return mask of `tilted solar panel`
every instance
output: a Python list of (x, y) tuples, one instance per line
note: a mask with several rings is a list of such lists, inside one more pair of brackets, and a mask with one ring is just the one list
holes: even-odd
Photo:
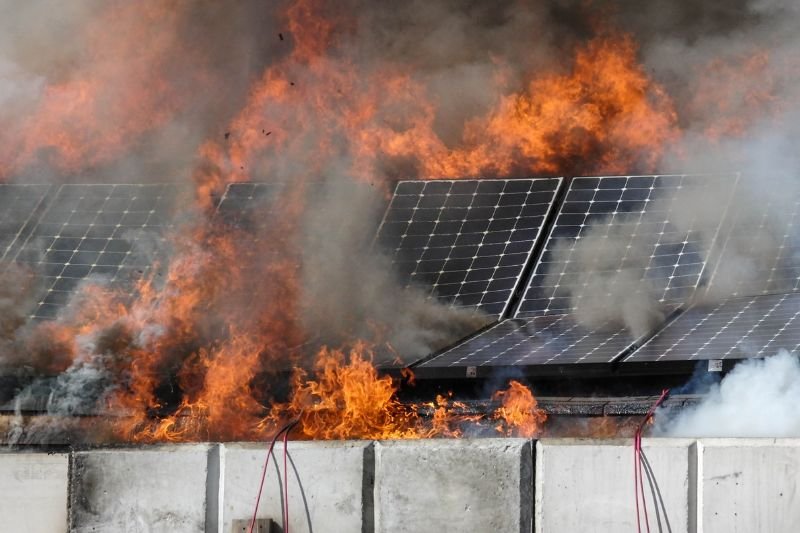
[[(615, 306), (614, 292), (647, 293), (649, 298), (665, 303), (683, 302), (693, 294), (703, 278), (706, 264), (705, 254), (713, 242), (725, 215), (725, 209), (736, 182), (736, 176), (676, 176), (580, 177), (573, 179), (547, 240), (543, 253), (516, 312), (518, 317), (569, 313), (590, 300), (604, 300)], [(691, 198), (704, 198), (704, 191), (715, 191), (713, 208), (691, 209)]]
[(741, 183), (734, 198), (733, 206), (725, 223), (713, 261), (714, 265), (708, 277), (707, 292), (717, 297), (742, 296), (796, 291), (800, 289), (800, 200), (791, 189), (784, 191), (779, 186), (764, 193), (753, 189), (759, 184), (751, 183)]
[(18, 184), (0, 184), (0, 260), (14, 255), (16, 249), (24, 241), (26, 229), (35, 223), (36, 212), (41, 206), (51, 186), (35, 184), (28, 185)]
[(738, 359), (770, 356), (782, 349), (796, 351), (800, 346), (800, 293), (764, 295), (751, 297), (730, 299), (711, 308), (695, 307), (681, 315), (641, 347), (625, 359), (626, 363), (661, 361), (676, 361)]
[(492, 367), (507, 366), (552, 365), (590, 363), (611, 363), (621, 354), (632, 347), (636, 341), (624, 327), (608, 323), (599, 325), (594, 330), (580, 326), (569, 315), (548, 315), (536, 317), (504, 320), (486, 331), (423, 363), (418, 367), (425, 368), (484, 366)]
[(80, 282), (91, 275), (119, 283), (133, 282), (152, 266), (152, 254), (164, 230), (170, 223), (170, 213), (179, 190), (177, 186), (160, 184), (124, 185), (103, 185), (69, 184), (60, 186), (55, 197), (41, 217), (23, 247), (16, 255), (16, 261), (32, 265), (40, 275), (43, 286), (43, 294), (33, 314), (34, 318), (53, 318), (69, 300), (71, 294)]
[(558, 178), (539, 179), (399, 181), (375, 241), (389, 253), (404, 283), (429, 289), (429, 295), (454, 306), (476, 307), (491, 315), (500, 316), (506, 310), (526, 264), (530, 258), (546, 217), (551, 210), (562, 180)]

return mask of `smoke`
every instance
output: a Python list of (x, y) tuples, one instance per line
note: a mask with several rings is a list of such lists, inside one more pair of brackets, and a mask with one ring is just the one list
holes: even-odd
[(554, 251), (555, 264), (571, 265), (567, 273), (550, 273), (546, 285), (558, 287), (559, 292), (570, 296), (576, 322), (591, 328), (595, 328), (609, 321), (613, 324), (625, 325), (634, 337), (642, 336), (665, 318), (659, 307), (658, 291), (655, 285), (659, 280), (642, 280), (642, 272), (650, 265), (653, 246), (653, 236), (644, 233), (636, 234), (631, 230), (636, 222), (632, 217), (623, 217), (627, 220), (614, 223), (610, 219), (589, 228), (579, 241), (570, 246), (566, 244), (557, 245)]
[(34, 302), (32, 295), (35, 284), (33, 273), (15, 264), (2, 265), (3, 273), (0, 277), (0, 339), (7, 341), (27, 320), (27, 314)]
[(782, 350), (776, 355), (762, 360), (754, 359), (741, 362), (718, 384), (713, 384), (698, 405), (674, 411), (664, 407), (656, 412), (654, 435), (672, 437), (800, 437), (800, 415), (796, 407), (800, 399), (800, 360), (797, 355)]
[(252, 78), (280, 51), (271, 46), (274, 20), (259, 2), (241, 2), (225, 7), (213, 2), (138, 2), (82, 0), (66, 3), (43, 0), (22, 3), (4, 0), (0, 4), (0, 114), (5, 126), (0, 135), (0, 178), (19, 182), (40, 181), (161, 182), (187, 179), (199, 144), (221, 130), (246, 94)]
[(490, 319), (473, 310), (453, 308), (441, 304), (434, 298), (429, 298), (422, 288), (404, 289), (384, 252), (372, 244), (383, 206), (379, 193), (374, 186), (356, 183), (340, 178), (328, 181), (318, 187), (305, 211), (303, 219), (302, 252), (302, 298), (303, 317), (306, 329), (317, 334), (324, 343), (336, 346), (355, 338), (373, 339), (389, 345), (387, 359), (399, 358), (408, 363), (450, 344), (485, 325)]

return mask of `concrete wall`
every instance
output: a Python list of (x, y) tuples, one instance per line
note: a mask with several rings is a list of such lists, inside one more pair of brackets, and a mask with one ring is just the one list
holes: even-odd
[(143, 449), (97, 450), (73, 453), (70, 486), (70, 530), (78, 533), (103, 532), (192, 533), (206, 529), (207, 482), (216, 483), (216, 473), (212, 472), (213, 479), (209, 479), (209, 445), (165, 445)]
[(67, 509), (69, 456), (65, 454), (4, 453), (0, 455), (0, 531), (34, 533), (57, 533), (67, 531)]
[[(291, 442), (288, 451), (290, 523), (292, 533), (363, 532), (397, 533), (406, 532), (611, 532), (636, 531), (633, 482), (633, 449), (630, 441), (483, 439), (386, 442)], [(0, 531), (29, 532), (197, 532), (230, 532), (234, 521), (251, 517), (266, 450), (263, 444), (168, 446), (83, 451), (64, 454), (0, 452)], [(644, 482), (650, 531), (703, 533), (769, 531), (779, 533), (800, 531), (800, 439), (720, 439), (700, 440), (646, 439), (643, 446), (650, 473)], [(261, 498), (259, 517), (272, 518), (282, 527), (283, 450), (278, 445)]]
[[(290, 524), (290, 531), (299, 533), (327, 531), (356, 532), (368, 529), (367, 524), (372, 524), (373, 458), (373, 443), (362, 441), (344, 442), (291, 442), (288, 446), (287, 466), (289, 471), (288, 483)], [(220, 447), (220, 479), (218, 495), (218, 531), (229, 533), (234, 520), (251, 518), (268, 447), (263, 444), (227, 444)], [(282, 525), (283, 485), (285, 472), (283, 465), (283, 446), (280, 442), (276, 447), (268, 469), (257, 516), (261, 518), (271, 518)]]
[(729, 533), (762, 531), (779, 532), (800, 532), (800, 439), (710, 439), (698, 442), (698, 469), (697, 473), (699, 488), (697, 496), (700, 513), (698, 531), (705, 533)]
[[(536, 532), (562, 531), (603, 532), (636, 531), (636, 518), (634, 505), (634, 467), (632, 441), (603, 441), (569, 440), (541, 440), (536, 445)], [(655, 530), (682, 533), (691, 531), (692, 493), (689, 471), (693, 453), (694, 440), (664, 439), (657, 441), (645, 439), (643, 443), (643, 456), (652, 469), (650, 475), (644, 470), (644, 492), (650, 523), (660, 523), (663, 529)]]
[(382, 442), (376, 444), (375, 465), (375, 533), (410, 533), (429, 532), (445, 533), (478, 532), (511, 533), (530, 532), (532, 516), (532, 457), (531, 442), (521, 439), (488, 439), (484, 440), (433, 440)]

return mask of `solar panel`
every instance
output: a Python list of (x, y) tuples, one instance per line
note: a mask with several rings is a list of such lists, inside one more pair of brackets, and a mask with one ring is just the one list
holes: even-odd
[(633, 346), (636, 341), (624, 327), (607, 323), (592, 329), (583, 328), (567, 315), (549, 315), (536, 317), (504, 320), (484, 332), (449, 350), (421, 364), (420, 368), (500, 366), (516, 366), (591, 363), (610, 363)]
[(121, 283), (136, 280), (151, 266), (152, 258), (148, 254), (169, 222), (169, 215), (179, 189), (172, 185), (84, 185), (68, 184), (60, 187), (55, 197), (41, 217), (23, 247), (16, 256), (17, 261), (33, 265), (40, 275), (43, 285), (43, 294), (32, 317), (44, 319), (55, 317), (57, 313), (68, 301), (72, 292), (81, 281), (91, 275)]
[[(547, 240), (544, 250), (516, 312), (518, 317), (569, 313), (581, 304), (582, 299), (607, 300), (613, 305), (612, 292), (621, 290), (644, 291), (662, 303), (684, 301), (694, 293), (704, 275), (706, 250), (720, 228), (736, 176), (697, 176), (675, 175), (668, 176), (582, 177), (573, 179)], [(709, 221), (708, 209), (693, 211), (684, 207), (685, 199), (706, 197), (704, 190), (715, 191), (717, 209)], [(720, 198), (719, 190), (727, 191)]]
[(775, 195), (773, 189), (764, 195), (743, 183), (738, 190), (720, 239), (721, 244), (707, 286), (708, 293), (725, 296), (740, 296), (797, 291), (800, 287), (800, 266), (797, 261), (800, 248), (800, 199), (791, 194)]
[(26, 230), (33, 222), (37, 212), (44, 200), (51, 186), (45, 185), (0, 184), (0, 259), (4, 259), (8, 256), (12, 256), (15, 250), (24, 239)]
[(405, 284), (428, 288), (429, 296), (458, 307), (476, 307), (491, 315), (503, 314), (529, 260), (546, 218), (552, 208), (562, 178), (544, 178), (540, 179), (399, 181), (378, 232), (377, 243), (389, 252), (395, 267)]
[(795, 351), (800, 347), (800, 293), (763, 295), (745, 298), (730, 299), (712, 308), (694, 307), (680, 316), (627, 358), (624, 362), (681, 361), (720, 359), (739, 359), (772, 355), (782, 348)]

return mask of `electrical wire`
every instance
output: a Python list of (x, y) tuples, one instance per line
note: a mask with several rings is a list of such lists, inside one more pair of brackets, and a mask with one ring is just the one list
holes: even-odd
[[(300, 420), (295, 420), (288, 423), (279, 430), (273, 437), (269, 446), (263, 468), (256, 500), (253, 514), (249, 528), (248, 533), (253, 533), (257, 518), (257, 514), (269, 464), (269, 460), (273, 453), (274, 447), (281, 434), (285, 434), (284, 441), (284, 454), (286, 454), (286, 444), (289, 432)], [(288, 491), (284, 496), (284, 516), (288, 515)], [(288, 487), (286, 467), (286, 455), (284, 457), (284, 488), (287, 489)]]
[(284, 482), (284, 533), (289, 533), (289, 504), (288, 481), (288, 469), (287, 465), (288, 451), (288, 439), (289, 431), (285, 431), (283, 439), (283, 460)]
[(635, 501), (637, 528), (638, 533), (642, 532), (641, 526), (640, 501), (641, 500), (645, 525), (647, 533), (650, 533), (649, 520), (643, 482), (642, 460), (642, 433), (645, 426), (654, 415), (657, 408), (662, 404), (669, 394), (669, 389), (663, 389), (661, 394), (657, 401), (652, 405), (639, 425), (634, 436), (634, 477)]

